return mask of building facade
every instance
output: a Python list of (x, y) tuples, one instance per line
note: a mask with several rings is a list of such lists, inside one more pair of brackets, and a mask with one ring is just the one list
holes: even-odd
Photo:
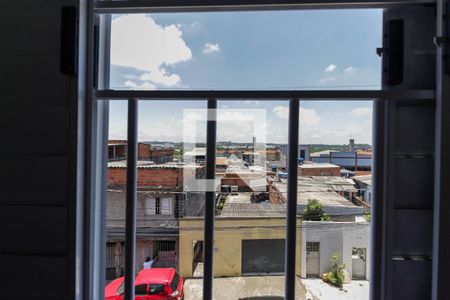
[[(178, 253), (179, 219), (188, 216), (200, 216), (204, 214), (204, 193), (186, 191), (184, 187), (189, 179), (196, 178), (204, 178), (204, 166), (169, 163), (167, 164), (156, 165), (147, 161), (139, 161), (137, 173), (138, 189), (136, 208), (136, 227), (137, 237), (135, 266), (137, 271), (141, 270), (146, 257), (158, 257), (154, 267), (178, 267)], [(123, 275), (124, 265), (126, 194), (125, 186), (127, 169), (125, 161), (117, 161), (108, 163), (107, 221), (106, 269), (107, 281)]]
[(331, 271), (331, 259), (334, 254), (338, 254), (340, 258), (341, 263), (345, 264), (345, 267), (351, 279), (370, 280), (370, 224), (366, 222), (333, 222), (303, 221), (302, 225), (301, 246), (302, 250), (301, 261), (301, 278), (316, 277), (320, 277), (323, 273)]

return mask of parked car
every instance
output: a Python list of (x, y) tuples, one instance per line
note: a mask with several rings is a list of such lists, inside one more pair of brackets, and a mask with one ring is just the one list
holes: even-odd
[[(153, 268), (151, 269), (146, 269), (139, 272), (135, 280), (135, 300), (180, 300), (184, 299), (184, 290), (183, 286), (184, 282), (182, 276), (178, 274), (174, 268)], [(120, 277), (110, 282), (105, 288), (105, 300), (124, 300), (124, 277)]]

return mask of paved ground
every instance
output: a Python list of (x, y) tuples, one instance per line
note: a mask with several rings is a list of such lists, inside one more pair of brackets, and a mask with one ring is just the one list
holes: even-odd
[[(236, 277), (218, 278), (214, 279), (214, 300), (283, 300), (284, 296), (284, 276), (243, 276), (241, 277)], [(185, 291), (185, 300), (197, 300), (202, 299), (202, 279), (186, 279), (184, 287)], [(306, 290), (299, 277), (296, 281), (296, 300), (306, 300)]]
[(349, 284), (344, 284), (343, 290), (341, 290), (323, 282), (321, 279), (302, 279), (302, 283), (306, 288), (309, 295), (311, 295), (314, 300), (369, 300), (369, 281), (359, 281), (354, 280)]

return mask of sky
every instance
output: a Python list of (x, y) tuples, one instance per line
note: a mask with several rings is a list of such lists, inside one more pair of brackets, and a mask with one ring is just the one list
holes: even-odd
[[(303, 89), (379, 89), (381, 74), (380, 58), (376, 54), (376, 48), (381, 46), (382, 15), (380, 10), (322, 10), (316, 11), (229, 12), (215, 13), (191, 13), (136, 15), (115, 15), (112, 20), (111, 53), (111, 89), (204, 89), (209, 90), (242, 89), (288, 90)], [(371, 143), (372, 129), (372, 103), (360, 101), (337, 102), (327, 101), (308, 101), (302, 98), (300, 113), (300, 143), (344, 144), (354, 137), (357, 143)], [(218, 141), (251, 142), (254, 131), (263, 132), (268, 143), (287, 143), (288, 125), (288, 101), (219, 101)], [(206, 101), (140, 101), (139, 140), (182, 141), (187, 128), (200, 120), (201, 109), (206, 107)], [(110, 103), (110, 138), (121, 139), (126, 138), (126, 101)], [(195, 126), (198, 141), (204, 139), (204, 126)], [(264, 121), (255, 115), (261, 113), (265, 116)]]

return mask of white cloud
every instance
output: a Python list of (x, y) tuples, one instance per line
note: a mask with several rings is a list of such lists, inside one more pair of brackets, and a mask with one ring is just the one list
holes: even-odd
[(328, 65), (325, 69), (325, 72), (331, 72), (336, 71), (334, 70), (338, 67), (334, 64), (332, 64)]
[(335, 77), (323, 77), (325, 78), (321, 78), (319, 81), (319, 83), (323, 84), (335, 81), (338, 79)]
[(140, 77), (141, 80), (146, 81), (151, 81), (158, 84), (162, 84), (168, 86), (174, 86), (180, 83), (181, 79), (179, 75), (175, 74), (172, 74), (168, 75), (166, 69), (162, 68), (161, 69), (157, 69), (147, 73), (142, 74)]
[(130, 80), (128, 80), (125, 82), (125, 86), (132, 90), (136, 89), (139, 90), (155, 90), (156, 88), (157, 87), (153, 84), (149, 82), (144, 82), (141, 84), (137, 84), (134, 82)]
[(187, 61), (192, 59), (192, 53), (190, 49), (186, 44), (182, 37), (182, 32), (178, 26), (174, 24), (167, 26), (158, 25), (150, 16), (142, 15), (124, 15), (113, 19), (112, 24), (111, 49), (111, 63), (120, 66), (134, 68), (147, 73), (142, 75), (145, 79), (157, 84), (172, 85), (178, 84), (181, 80), (179, 76), (175, 74), (168, 74), (164, 66), (173, 66), (178, 63)]
[(217, 43), (215, 44), (207, 43), (204, 45), (203, 52), (205, 54), (210, 54), (215, 52), (219, 52), (220, 50), (219, 44)]
[(361, 108), (356, 108), (351, 111), (350, 114), (352, 117), (363, 118), (371, 117), (372, 115), (372, 108), (368, 107), (359, 107)]
[(273, 108), (273, 112), (280, 118), (283, 119), (288, 119), (289, 113), (289, 108), (285, 106), (277, 106)]
[(300, 124), (304, 124), (310, 126), (314, 126), (319, 124), (320, 118), (317, 114), (315, 110), (313, 109), (300, 108)]
[[(300, 124), (303, 124), (309, 126), (314, 126), (318, 125), (320, 121), (320, 117), (319, 117), (314, 109), (300, 108)], [(288, 120), (289, 114), (289, 108), (286, 106), (278, 106), (274, 107), (273, 111), (279, 118)]]
[(348, 67), (343, 71), (350, 73), (354, 73), (358, 71), (358, 68), (352, 67), (354, 66), (350, 66)]

